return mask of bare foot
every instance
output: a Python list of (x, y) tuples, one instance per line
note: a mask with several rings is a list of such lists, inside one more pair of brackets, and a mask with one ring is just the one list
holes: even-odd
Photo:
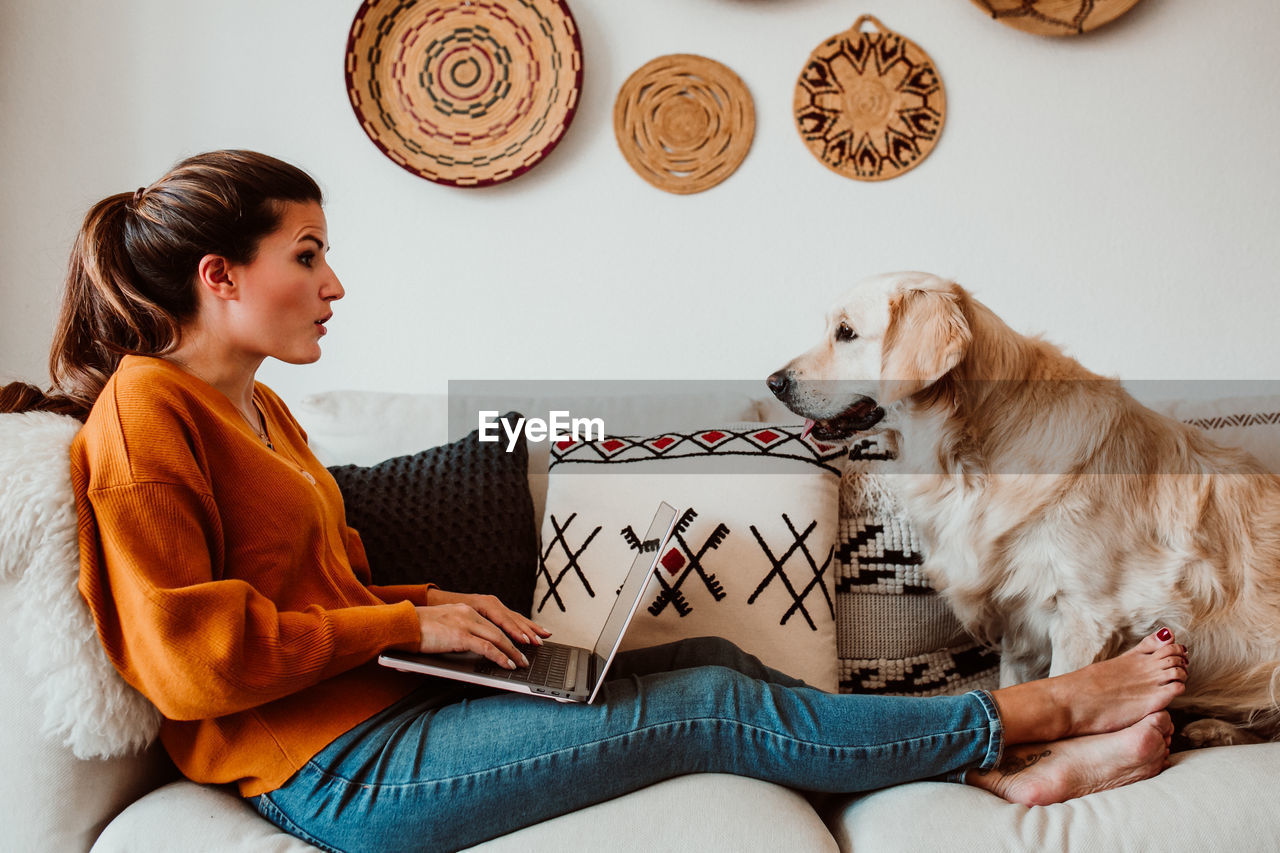
[(1095, 663), (1064, 675), (1000, 689), (993, 693), (1004, 723), (1006, 743), (1055, 741), (1063, 738), (1119, 731), (1165, 707), (1185, 690), (1187, 663), (1185, 647), (1176, 643), (1169, 629), (1161, 629), (1117, 657)]
[(1169, 740), (1174, 729), (1167, 712), (1161, 711), (1147, 716), (1125, 729), (1115, 732), (1074, 738), (1048, 743), (1022, 745), (1008, 749), (998, 766), (988, 771), (969, 771), (966, 782), (989, 791), (1010, 802), (1025, 805), (1047, 805), (1125, 785), (1155, 776), (1167, 766)]

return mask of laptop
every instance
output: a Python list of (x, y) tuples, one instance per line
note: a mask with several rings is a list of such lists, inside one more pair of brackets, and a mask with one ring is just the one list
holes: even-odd
[(656, 511), (593, 648), (545, 642), (541, 645), (515, 645), (529, 659), (530, 667), (509, 671), (474, 653), (429, 654), (389, 651), (379, 655), (378, 662), (382, 665), (403, 671), (430, 675), (524, 693), (546, 696), (565, 702), (594, 702), (624, 635), (638, 607), (674, 527), (677, 513), (671, 505), (662, 501)]

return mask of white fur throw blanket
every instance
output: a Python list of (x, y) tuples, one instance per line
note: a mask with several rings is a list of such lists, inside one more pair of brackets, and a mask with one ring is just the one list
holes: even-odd
[(69, 447), (81, 424), (73, 418), (48, 413), (0, 414), (0, 583), (16, 587), (4, 597), (16, 601), (12, 616), (20, 652), (37, 684), (35, 699), (44, 705), (44, 734), (61, 740), (79, 758), (110, 757), (137, 751), (151, 743), (158, 731), (161, 718), (154, 706), (124, 681), (113, 668), (99, 642), (91, 615), (78, 590), (79, 564), (76, 512), (69, 467)]

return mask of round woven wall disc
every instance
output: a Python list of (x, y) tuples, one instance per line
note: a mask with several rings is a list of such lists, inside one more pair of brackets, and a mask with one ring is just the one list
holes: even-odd
[(659, 189), (678, 194), (697, 193), (719, 184), (739, 167), (752, 143), (755, 126), (754, 106), (749, 90), (734, 72), (716, 61), (696, 55), (674, 54), (656, 58), (635, 71), (622, 86), (614, 106), (614, 130), (622, 154), (637, 173)]
[(517, 177), (539, 162), (560, 141), (578, 106), (582, 83), (582, 56), (578, 29), (564, 0), (364, 0), (351, 27), (346, 51), (346, 79), (349, 98), (362, 128), (383, 153), (408, 171), (438, 183), (468, 187), (492, 185)]
[(1131, 9), (1139, 0), (971, 0), (974, 4), (1002, 23), (1023, 31), (1039, 35), (1075, 35), (1082, 34), (1108, 23)]
[[(945, 120), (946, 102), (944, 86), (932, 60), (917, 44), (887, 29), (871, 15), (862, 15), (848, 31), (833, 36), (812, 52), (795, 87), (794, 110), (798, 129), (807, 147), (820, 161), (839, 174), (859, 180), (876, 181), (895, 177), (918, 165), (936, 146)], [(865, 23), (873, 24), (876, 31), (862, 31)]]

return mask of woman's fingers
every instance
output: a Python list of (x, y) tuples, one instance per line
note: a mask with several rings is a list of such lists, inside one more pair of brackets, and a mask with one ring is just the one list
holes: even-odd
[[(516, 665), (528, 666), (528, 661), (523, 654), (516, 649), (508, 635), (498, 626), (484, 616), (473, 610), (473, 619), (471, 625), (472, 634), (496, 648), (504, 657)], [(503, 661), (497, 661), (501, 666)]]
[(540, 645), (542, 637), (551, 637), (551, 632), (521, 614), (506, 607), (496, 596), (476, 596), (474, 605), (476, 610), (499, 627), (515, 640), (527, 645)]
[(514, 646), (504, 631), (467, 604), (452, 604), (418, 607), (421, 632), (420, 651), (426, 653), (465, 651), (478, 653), (497, 664), (509, 669), (528, 665), (528, 661)]

